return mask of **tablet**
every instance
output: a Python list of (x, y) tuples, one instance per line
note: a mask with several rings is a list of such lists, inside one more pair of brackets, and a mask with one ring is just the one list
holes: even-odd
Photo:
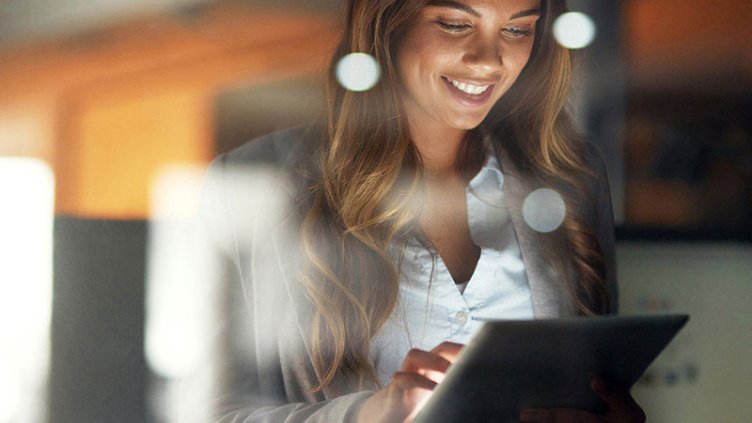
[(590, 388), (592, 376), (599, 375), (610, 382), (629, 389), (688, 320), (688, 315), (660, 315), (656, 316), (615, 316), (581, 317), (519, 321), (486, 321), (477, 334), (471, 339), (425, 406), (416, 417), (415, 423), (472, 422), (517, 422), (521, 409), (533, 407), (560, 407), (581, 409), (597, 413), (606, 412), (606, 405)]

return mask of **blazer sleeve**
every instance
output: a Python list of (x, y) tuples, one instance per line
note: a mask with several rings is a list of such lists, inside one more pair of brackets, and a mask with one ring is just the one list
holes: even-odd
[(270, 302), (277, 308), (292, 307), (282, 281), (269, 278), (257, 280), (267, 274), (253, 266), (265, 266), (272, 262), (269, 230), (278, 215), (274, 198), (279, 191), (279, 176), (272, 167), (252, 164), (249, 168), (251, 173), (237, 177), (228, 155), (221, 155), (212, 162), (205, 178), (200, 207), (203, 224), (216, 255), (229, 264), (225, 278), (232, 295), (243, 295), (246, 309), (241, 315), (244, 320), (240, 326), (253, 345), (240, 360), (221, 363), (224, 370), (216, 401), (210, 405), (214, 421), (240, 423), (282, 422), (291, 423), (330, 423), (354, 421), (354, 417), (360, 406), (372, 393), (367, 391), (350, 393), (334, 397), (309, 394), (310, 383), (297, 376), (302, 372), (285, 367), (284, 353), (280, 347), (281, 337), (300, 336), (300, 332), (286, 333), (279, 328), (279, 316), (270, 316)]

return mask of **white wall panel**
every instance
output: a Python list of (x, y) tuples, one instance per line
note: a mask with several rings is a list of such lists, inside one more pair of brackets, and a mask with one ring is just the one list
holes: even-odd
[(702, 423), (713, 422), (736, 423), (748, 422), (752, 411), (749, 393), (752, 389), (752, 258), (752, 246), (741, 244), (704, 243), (686, 244), (624, 243), (618, 249), (621, 297), (620, 304), (622, 314), (689, 313), (690, 321), (646, 373), (645, 377), (635, 386), (633, 394), (647, 412), (649, 421), (663, 422)]

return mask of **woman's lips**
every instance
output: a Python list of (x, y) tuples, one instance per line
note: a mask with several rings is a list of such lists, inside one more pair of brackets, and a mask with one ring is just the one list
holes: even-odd
[(488, 88), (483, 92), (479, 94), (470, 94), (461, 90), (457, 87), (446, 77), (441, 77), (448, 90), (454, 99), (461, 104), (470, 107), (476, 107), (484, 105), (490, 97), (495, 86), (495, 84), (489, 84)]

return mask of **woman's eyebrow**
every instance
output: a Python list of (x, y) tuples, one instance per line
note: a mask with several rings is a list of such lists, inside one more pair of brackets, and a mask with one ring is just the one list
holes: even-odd
[(518, 12), (514, 14), (509, 18), (511, 19), (515, 19), (523, 17), (532, 16), (540, 16), (542, 11), (538, 8), (532, 8), (534, 9), (529, 9), (524, 11)]

